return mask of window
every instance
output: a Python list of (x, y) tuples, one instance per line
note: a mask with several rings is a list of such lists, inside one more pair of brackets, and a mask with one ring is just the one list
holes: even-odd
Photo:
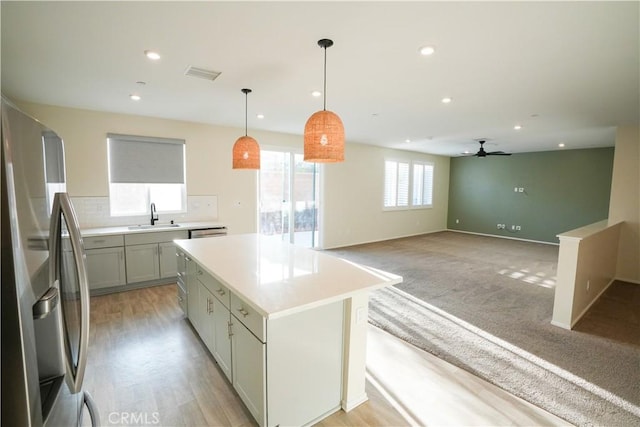
[(52, 209), (55, 192), (66, 192), (65, 174), (64, 151), (62, 140), (52, 131), (47, 130), (42, 133), (43, 152), (45, 169), (46, 193), (48, 212), (50, 213)]
[(163, 138), (108, 134), (108, 149), (110, 200), (110, 207), (111, 215), (117, 216), (130, 215), (141, 215), (150, 214), (150, 203), (155, 203), (157, 211), (165, 213), (182, 212), (186, 211), (186, 200), (184, 140)]
[(412, 204), (413, 206), (432, 207), (433, 178), (433, 164), (413, 162), (413, 181)]
[[(433, 179), (433, 164), (420, 162), (413, 162), (386, 160), (385, 163), (384, 199), (384, 209), (407, 209), (413, 207), (432, 207)], [(409, 173), (412, 169), (413, 173)]]

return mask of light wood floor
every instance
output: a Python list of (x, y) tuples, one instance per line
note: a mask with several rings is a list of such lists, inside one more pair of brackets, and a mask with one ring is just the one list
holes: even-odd
[[(256, 425), (241, 401), (177, 306), (175, 284), (91, 298), (91, 328), (88, 364), (84, 388), (92, 394), (100, 410), (101, 425), (224, 426)], [(321, 422), (320, 426), (484, 425), (564, 425), (563, 421), (535, 407), (372, 326), (368, 338), (368, 401), (348, 413), (340, 411)]]

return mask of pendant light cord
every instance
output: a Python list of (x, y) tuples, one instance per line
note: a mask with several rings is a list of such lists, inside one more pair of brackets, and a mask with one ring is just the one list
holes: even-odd
[(245, 136), (248, 136), (247, 126), (248, 118), (248, 94), (249, 93), (245, 92)]
[(326, 110), (326, 77), (327, 71), (326, 73), (327, 67), (327, 48), (325, 45), (324, 50), (324, 82), (323, 95), (324, 93), (323, 100), (323, 110), (327, 111)]

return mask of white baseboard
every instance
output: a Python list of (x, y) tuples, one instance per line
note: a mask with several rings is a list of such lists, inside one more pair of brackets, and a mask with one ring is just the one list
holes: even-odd
[(614, 281), (615, 280), (630, 283), (638, 285), (640, 285), (640, 281), (638, 280), (625, 278), (619, 277), (615, 277)]
[(571, 326), (570, 325), (555, 321), (556, 320), (551, 320), (551, 322), (550, 323), (555, 326), (558, 327), (569, 330), (571, 330)]
[(491, 237), (528, 242), (544, 244), (556, 246), (559, 246), (559, 243), (550, 242), (519, 238), (515, 237), (506, 236), (493, 234), (481, 233), (467, 231), (454, 229), (447, 229), (446, 231), (456, 232), (461, 233)]
[(595, 296), (592, 300), (582, 311), (574, 320), (572, 320), (570, 329), (574, 329), (573, 328), (577, 323), (588, 311), (593, 305), (602, 295), (615, 281), (616, 280), (615, 278), (610, 280), (608, 284)]
[(352, 399), (348, 401), (346, 401), (342, 400), (341, 404), (342, 408), (345, 412), (349, 412), (350, 411), (361, 404), (367, 401), (368, 397), (366, 393), (365, 393), (356, 399)]

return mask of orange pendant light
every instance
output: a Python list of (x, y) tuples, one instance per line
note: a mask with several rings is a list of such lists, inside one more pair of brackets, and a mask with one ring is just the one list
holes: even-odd
[(258, 142), (253, 138), (247, 135), (247, 112), (248, 94), (253, 90), (245, 88), (241, 90), (245, 95), (245, 135), (237, 139), (233, 147), (233, 169), (260, 169), (260, 148)]
[(330, 111), (326, 110), (326, 48), (333, 46), (333, 41), (328, 39), (322, 39), (318, 41), (318, 45), (324, 49), (324, 99), (323, 110), (316, 112), (310, 117), (306, 123), (304, 133), (304, 160), (310, 162), (340, 162), (344, 161), (344, 143), (345, 137), (343, 124), (338, 115)]

